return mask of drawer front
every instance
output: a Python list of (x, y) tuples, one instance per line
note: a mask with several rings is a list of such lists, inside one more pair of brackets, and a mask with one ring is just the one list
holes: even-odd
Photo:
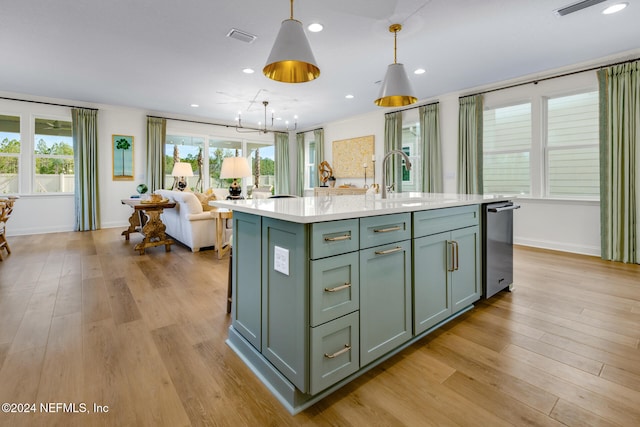
[(413, 213), (413, 237), (415, 238), (480, 224), (479, 223), (479, 206), (474, 205), (472, 206), (465, 206), (421, 211)]
[(402, 214), (395, 214), (361, 218), (360, 221), (360, 248), (367, 248), (410, 239), (411, 237), (411, 213), (404, 213)]
[(310, 320), (311, 326), (316, 326), (355, 311), (359, 309), (359, 262), (358, 251), (337, 256), (311, 261), (311, 311)]
[(359, 238), (358, 219), (324, 222), (311, 224), (311, 259), (317, 259), (359, 250)]
[(359, 313), (355, 312), (311, 329), (311, 361), (310, 394), (316, 394), (345, 378), (358, 370), (360, 365), (359, 360)]

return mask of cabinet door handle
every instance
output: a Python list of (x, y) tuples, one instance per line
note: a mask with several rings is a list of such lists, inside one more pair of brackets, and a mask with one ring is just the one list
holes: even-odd
[(330, 241), (336, 241), (349, 240), (351, 239), (351, 235), (349, 234), (347, 234), (345, 235), (333, 237), (325, 237), (324, 240), (329, 242)]
[(330, 355), (326, 353), (324, 355), (325, 357), (330, 359), (335, 358), (351, 350), (351, 346), (349, 344), (345, 344), (343, 349), (340, 350)]
[(379, 251), (375, 251), (375, 254), (378, 255), (384, 255), (393, 253), (398, 252), (403, 250), (403, 248), (401, 247), (395, 247), (395, 248)]
[(453, 241), (452, 243), (453, 243), (455, 250), (455, 265), (454, 270), (456, 270), (456, 272), (459, 268), (459, 245), (457, 241)]
[(455, 271), (455, 256), (454, 241), (447, 241), (447, 245), (450, 245), (451, 250), (450, 250), (447, 264), (447, 271), (451, 272)]
[(351, 283), (345, 283), (345, 284), (332, 288), (325, 288), (324, 290), (327, 292), (336, 292), (345, 289), (349, 288), (352, 286)]
[(381, 229), (373, 229), (374, 233), (383, 233), (401, 230), (401, 227), (399, 226), (392, 226), (394, 227), (390, 227)]

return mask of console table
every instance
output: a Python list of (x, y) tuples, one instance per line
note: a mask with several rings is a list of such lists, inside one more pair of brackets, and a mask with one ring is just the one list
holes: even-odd
[(161, 220), (160, 215), (165, 208), (174, 208), (177, 203), (168, 201), (152, 202), (148, 202), (138, 199), (124, 199), (120, 202), (133, 208), (133, 212), (129, 219), (130, 226), (121, 233), (128, 242), (130, 233), (139, 232), (144, 236), (143, 241), (135, 246), (134, 250), (139, 251), (140, 255), (144, 254), (146, 248), (164, 245), (166, 252), (170, 252), (170, 245), (175, 242), (165, 234), (166, 227)]
[(348, 187), (314, 187), (314, 196), (323, 196), (346, 195), (362, 195), (366, 194), (367, 190), (366, 188)]

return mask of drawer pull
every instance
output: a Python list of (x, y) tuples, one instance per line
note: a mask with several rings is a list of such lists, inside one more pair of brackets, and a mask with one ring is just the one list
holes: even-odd
[(344, 348), (338, 351), (331, 355), (330, 355), (326, 353), (324, 355), (325, 357), (330, 359), (335, 358), (351, 350), (351, 346), (347, 344), (345, 344)]
[(344, 283), (346, 284), (332, 288), (325, 288), (324, 290), (327, 292), (336, 292), (345, 289), (349, 288), (352, 286), (351, 283)]
[(325, 237), (324, 240), (329, 242), (332, 241), (336, 241), (349, 240), (351, 239), (351, 235), (347, 234), (345, 235), (333, 237)]
[(386, 228), (380, 229), (373, 229), (374, 233), (383, 233), (401, 230), (401, 227), (399, 226), (395, 226), (393, 227)]
[(375, 254), (378, 255), (384, 255), (393, 253), (398, 252), (403, 250), (402, 246), (390, 249), (381, 251), (375, 251)]

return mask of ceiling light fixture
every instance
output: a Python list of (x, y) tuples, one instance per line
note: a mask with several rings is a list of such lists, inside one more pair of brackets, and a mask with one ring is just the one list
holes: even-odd
[(606, 8), (601, 13), (607, 15), (616, 13), (626, 8), (629, 4), (628, 2), (624, 2), (620, 3), (614, 4)]
[(290, 0), (290, 18), (282, 21), (281, 27), (267, 61), (267, 65), (263, 69), (264, 75), (270, 79), (286, 83), (301, 83), (310, 81), (319, 77), (320, 71), (315, 59), (301, 22), (293, 18), (293, 0)]
[[(267, 127), (267, 109), (269, 102), (265, 100), (262, 103), (264, 107), (264, 123), (262, 129), (244, 128), (242, 122), (241, 112), (239, 111), (236, 119), (238, 123), (235, 127), (236, 131), (240, 133), (249, 133), (256, 132), (266, 134), (271, 131), (272, 132), (277, 132), (277, 130), (269, 129)], [(297, 129), (297, 122), (298, 116), (294, 114), (294, 125), (293, 129), (289, 129), (289, 123), (290, 122), (286, 121), (286, 131), (292, 131)], [(282, 118), (276, 118), (274, 109), (271, 112), (271, 128), (274, 124), (274, 120), (282, 120)], [(258, 121), (258, 126), (262, 125)]]
[(419, 69), (414, 70), (414, 74), (419, 75), (423, 74), (427, 71), (426, 70), (422, 68), (417, 68)]
[(417, 98), (412, 94), (414, 93), (402, 63), (397, 63), (397, 32), (402, 29), (402, 24), (394, 24), (389, 27), (389, 31), (394, 33), (394, 63), (389, 65), (387, 71), (385, 78), (382, 84), (378, 98), (373, 102), (377, 105), (383, 107), (394, 107), (405, 106), (417, 102)]
[(248, 74), (253, 74), (254, 72), (255, 71), (251, 68), (247, 68), (249, 67), (242, 69), (243, 73)]
[(319, 23), (312, 23), (306, 28), (311, 32), (321, 32), (323, 29), (323, 25)]

